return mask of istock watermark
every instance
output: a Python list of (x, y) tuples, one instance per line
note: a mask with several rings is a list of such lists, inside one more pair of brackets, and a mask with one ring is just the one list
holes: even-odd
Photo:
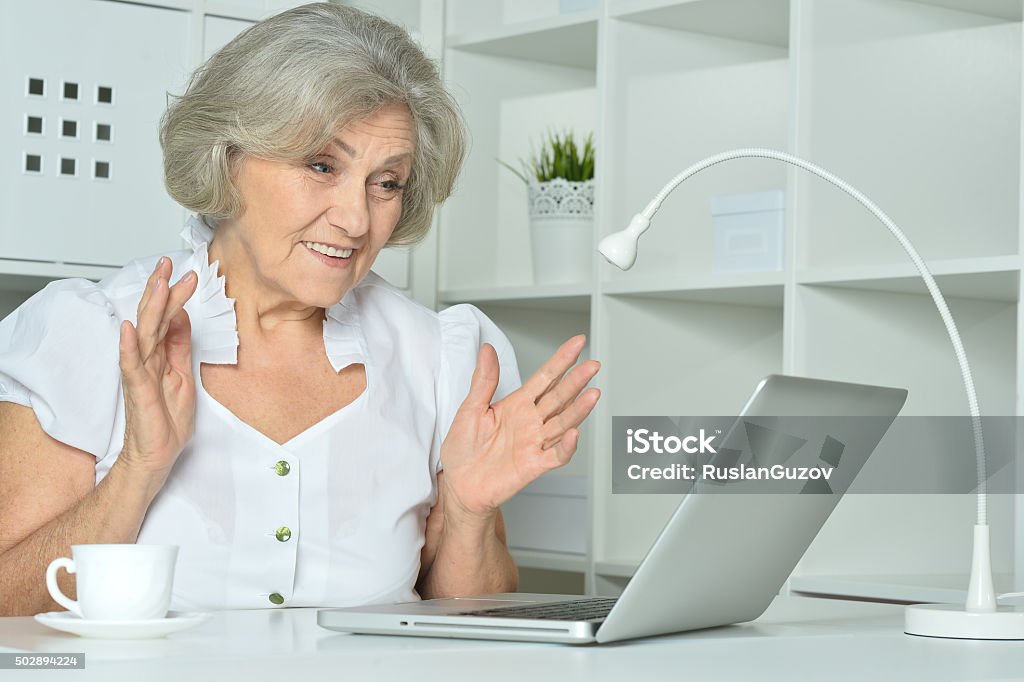
[(685, 452), (690, 454), (703, 453), (716, 454), (716, 450), (711, 446), (715, 435), (707, 435), (704, 429), (700, 429), (699, 435), (694, 435), (681, 437), (672, 435), (666, 437), (657, 432), (646, 429), (626, 429), (627, 443), (627, 452), (631, 454), (644, 454), (648, 452), (663, 454), (676, 454), (680, 452)]
[[(793, 494), (878, 493), (973, 493), (978, 484), (972, 425), (969, 417), (938, 417), (788, 416), (752, 417), (712, 416), (690, 417), (643, 416), (637, 417), (613, 417), (612, 493), (762, 493)], [(1015, 494), (1024, 491), (1024, 418), (996, 416), (982, 418), (986, 457), (986, 481), (989, 493)]]
[(702, 480), (712, 482), (746, 480), (827, 480), (831, 478), (835, 467), (787, 467), (780, 465), (765, 467), (748, 466), (743, 464), (736, 467), (718, 467), (709, 463), (698, 467), (682, 464), (675, 464), (665, 468), (647, 467), (637, 464), (632, 464), (627, 466), (627, 476), (632, 480), (656, 480), (667, 479), (693, 481)]

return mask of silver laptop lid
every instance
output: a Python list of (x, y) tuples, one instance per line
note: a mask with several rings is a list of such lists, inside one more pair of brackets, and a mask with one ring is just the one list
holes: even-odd
[[(799, 494), (696, 492), (685, 495), (596, 635), (598, 643), (722, 625), (754, 620), (767, 608), (840, 499), (844, 487), (831, 494)], [(760, 381), (731, 430), (721, 440), (725, 447), (740, 437), (744, 417), (813, 416), (821, 418), (783, 423), (814, 424), (814, 432), (832, 434), (845, 445), (838, 469), (842, 479), (852, 481), (903, 406), (907, 396), (906, 390), (777, 375), (771, 375)], [(850, 420), (860, 416), (879, 419)]]

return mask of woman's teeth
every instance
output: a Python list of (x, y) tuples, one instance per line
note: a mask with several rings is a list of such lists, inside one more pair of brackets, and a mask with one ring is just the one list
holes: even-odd
[(312, 242), (301, 242), (307, 247), (322, 254), (333, 257), (342, 258), (348, 258), (351, 256), (353, 249), (338, 249), (318, 243)]

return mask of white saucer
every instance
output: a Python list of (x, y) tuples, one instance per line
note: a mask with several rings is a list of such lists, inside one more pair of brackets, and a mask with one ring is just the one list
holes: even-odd
[(143, 620), (93, 620), (83, 619), (67, 611), (37, 614), (34, 618), (38, 622), (51, 628), (89, 638), (108, 639), (144, 639), (162, 637), (168, 634), (196, 626), (210, 618), (210, 613), (181, 613), (170, 610), (166, 618)]

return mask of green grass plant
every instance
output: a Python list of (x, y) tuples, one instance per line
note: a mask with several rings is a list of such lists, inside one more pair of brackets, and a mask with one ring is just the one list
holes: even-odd
[(562, 178), (568, 181), (586, 181), (594, 178), (594, 154), (593, 135), (589, 133), (580, 145), (571, 130), (562, 133), (548, 132), (539, 150), (526, 160), (520, 159), (520, 170), (502, 161), (498, 161), (527, 184), (532, 181), (545, 182), (558, 178)]

